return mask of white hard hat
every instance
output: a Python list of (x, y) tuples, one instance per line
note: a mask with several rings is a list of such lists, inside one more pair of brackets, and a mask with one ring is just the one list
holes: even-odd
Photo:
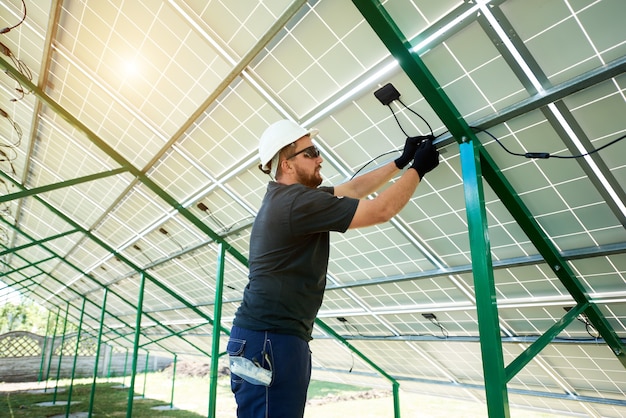
[[(318, 134), (318, 129), (313, 129), (307, 130), (291, 120), (281, 120), (272, 124), (265, 130), (260, 139), (259, 148), (259, 156), (262, 170), (268, 170), (268, 165), (282, 148), (294, 142), (305, 135), (309, 135), (313, 137)], [(274, 174), (277, 167), (271, 167)]]

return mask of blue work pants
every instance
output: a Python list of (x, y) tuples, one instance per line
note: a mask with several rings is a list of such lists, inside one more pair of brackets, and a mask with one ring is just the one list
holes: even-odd
[(257, 385), (247, 382), (235, 374), (231, 373), (231, 387), (237, 403), (237, 417), (242, 418), (295, 418), (303, 416), (309, 382), (311, 374), (311, 354), (308, 342), (296, 336), (260, 331), (253, 331), (234, 326), (231, 331), (227, 351), (230, 356), (244, 356), (268, 370), (272, 370), (272, 379), (269, 386)]

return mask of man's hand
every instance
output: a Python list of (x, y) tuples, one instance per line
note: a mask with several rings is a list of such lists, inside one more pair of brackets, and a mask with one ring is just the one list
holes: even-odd
[(394, 161), (398, 169), (402, 169), (408, 165), (414, 157), (420, 143), (430, 139), (431, 140), (435, 138), (430, 135), (426, 136), (422, 136), (408, 137), (405, 142), (405, 144), (402, 155), (395, 160)]
[(434, 169), (439, 163), (439, 153), (433, 144), (433, 138), (428, 136), (428, 139), (422, 141), (417, 148), (415, 153), (413, 162), (410, 168), (415, 169), (418, 173), (421, 181), (426, 173)]

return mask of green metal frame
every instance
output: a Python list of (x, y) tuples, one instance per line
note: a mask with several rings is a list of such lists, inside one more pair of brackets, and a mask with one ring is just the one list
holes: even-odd
[[(203, 232), (216, 243), (223, 247), (222, 251), (227, 252), (246, 267), (248, 266), (248, 260), (221, 237), (150, 179), (146, 174), (134, 166), (64, 108), (47, 95), (42, 89), (35, 85), (16, 70), (5, 60), (0, 56), (0, 67), (12, 75), (24, 86), (34, 93), (37, 97), (71, 125), (85, 134), (87, 138), (120, 165), (119, 172), (128, 172), (134, 176), (187, 220)], [(133, 263), (83, 227), (41, 199), (36, 194), (32, 194), (33, 197), (70, 225), (139, 273), (141, 274), (142, 284), (146, 278), (204, 319), (213, 325), (213, 320), (168, 287)], [(348, 347), (356, 353), (378, 371), (395, 382), (393, 387), (395, 397), (396, 417), (399, 417), (399, 404), (397, 400), (399, 383), (392, 378), (370, 360), (348, 343)], [(82, 272), (87, 277), (104, 288), (93, 276)], [(7, 176), (5, 177), (16, 186), (25, 189), (11, 178)], [(62, 258), (61, 259), (73, 268), (80, 272), (78, 268)], [(220, 327), (221, 332), (229, 336), (229, 330)], [(329, 331), (333, 335), (339, 336), (328, 326)], [(67, 187), (71, 181), (59, 183)], [(295, 6), (289, 10), (297, 10)]]
[[(52, 404), (56, 404), (57, 400), (58, 390), (58, 384), (60, 377), (61, 367), (62, 363), (63, 351), (65, 341), (69, 310), (70, 303), (67, 302), (65, 313), (63, 329), (60, 347), (59, 357), (58, 362), (55, 383), (55, 387), (53, 397)], [(53, 346), (52, 355), (54, 354), (54, 348)]]
[(141, 322), (143, 310), (143, 301), (146, 278), (144, 273), (140, 275), (140, 284), (138, 294), (137, 310), (134, 342), (131, 372), (131, 379), (128, 392), (127, 413), (127, 418), (132, 418), (132, 414), (134, 395), (135, 380), (137, 369), (139, 343), (141, 332)]
[[(551, 334), (572, 319), (567, 315), (551, 329), (544, 340), (533, 348), (524, 352), (506, 374), (501, 359), (502, 349), (498, 329), (495, 294), (492, 288), (492, 265), (490, 252), (480, 253), (489, 249), (480, 177), (487, 181), (563, 284), (586, 314), (593, 325), (599, 332), (621, 363), (626, 367), (626, 356), (622, 343), (598, 307), (592, 303), (579, 280), (534, 219), (529, 211), (478, 140), (473, 132), (417, 53), (411, 52), (412, 47), (379, 0), (352, 0), (355, 5), (386, 47), (397, 60), (402, 69), (418, 89), (460, 145), (462, 156), (466, 155), (463, 165), (464, 181), (477, 180), (470, 185), (465, 185), (466, 202), (471, 242), (472, 262), (475, 266), (474, 279), (476, 290), (486, 395), (490, 416), (509, 416), (506, 383), (519, 368), (538, 352), (537, 348), (546, 344)], [(499, 370), (486, 370), (492, 366)], [(494, 341), (499, 348), (493, 348)], [(494, 336), (496, 332), (498, 337), (496, 342)]]
[(460, 151), (469, 235), (475, 289), (478, 324), (482, 357), (482, 365), (486, 391), (488, 413), (490, 417), (510, 417), (508, 395), (506, 387), (503, 352), (500, 331), (496, 295), (485, 205), (480, 161), (477, 141), (465, 141), (460, 146)]
[(78, 357), (80, 346), (80, 341), (82, 333), (84, 315), (86, 302), (86, 298), (83, 298), (81, 312), (77, 331), (75, 348), (74, 353), (72, 368), (70, 383), (68, 394), (66, 409), (66, 418), (68, 418), (70, 413), (72, 401), (73, 388)]
[(316, 317), (315, 324), (326, 333), (333, 337), (355, 354), (371, 367), (377, 372), (391, 382), (392, 384), (394, 412), (394, 417), (399, 418), (400, 416), (399, 387), (400, 385), (398, 381), (377, 365), (355, 347), (348, 341), (340, 335), (331, 327), (319, 318)]
[(45, 334), (43, 343), (42, 348), (42, 352), (39, 372), (37, 382), (41, 382), (43, 374), (43, 372), (45, 361), (46, 352), (48, 341), (48, 336), (49, 332), (50, 322), (51, 311), (48, 311), (48, 313), (45, 330)]
[[(92, 417), (95, 396), (99, 362), (101, 348), (102, 342), (102, 337), (104, 325), (105, 316), (106, 312), (106, 306), (108, 293), (108, 289), (105, 289), (103, 293), (102, 306), (101, 311), (100, 322), (98, 332), (96, 352), (94, 364), (93, 377), (90, 394), (88, 412), (88, 418)], [(109, 364), (112, 362), (110, 360)]]
[(217, 265), (215, 298), (213, 331), (212, 336), (212, 356), (211, 358), (209, 404), (208, 418), (216, 418), (216, 402), (219, 357), (216, 353), (219, 353), (220, 335), (224, 279), (225, 263), (225, 247), (220, 243), (218, 251), (218, 261)]
[[(477, 265), (475, 279), (483, 358), (493, 358), (497, 371), (485, 373), (487, 397), (491, 415), (508, 414), (506, 383), (579, 313), (584, 312), (625, 367), (626, 363), (623, 345), (598, 307), (593, 304), (565, 260), (559, 254), (491, 159), (417, 54), (410, 52), (411, 46), (377, 0), (352, 0), (447, 127), (462, 149), (464, 174), (468, 216), (471, 237), (481, 237), (472, 241), (472, 263)], [(577, 302), (577, 306), (569, 312), (546, 333), (505, 369), (501, 360), (502, 352), (501, 341), (496, 341), (498, 323), (491, 261), (488, 243), (481, 178), (486, 179), (562, 282)], [(219, 245), (221, 257), (227, 252), (247, 267), (247, 259), (228, 243), (156, 184), (144, 173), (131, 164), (87, 127), (18, 72), (0, 56), (0, 66), (36, 95), (55, 112), (86, 135), (88, 139), (121, 166), (116, 169), (55, 184), (32, 189), (5, 196), (6, 200), (22, 198), (51, 190), (126, 172), (134, 176), (187, 220)], [(217, 362), (215, 338), (219, 352), (219, 336), (221, 332), (229, 333), (219, 323), (217, 309), (221, 309), (221, 299), (217, 299), (214, 320), (209, 317), (92, 234), (54, 208), (40, 201), (74, 228), (70, 233), (80, 232), (141, 274), (141, 299), (146, 279), (150, 281), (214, 326), (214, 348), (212, 361)], [(322, 321), (318, 319), (315, 323), (329, 335), (337, 339), (393, 384), (395, 416), (399, 416), (398, 381), (384, 371)], [(133, 387), (140, 333), (141, 304), (139, 302), (135, 332), (134, 367), (132, 375)], [(26, 246), (39, 245), (49, 251), (43, 244), (54, 237), (49, 237), (38, 241), (33, 240)], [(92, 275), (80, 272), (104, 288)], [(486, 348), (487, 341), (491, 341), (497, 348)], [(128, 414), (132, 413), (132, 402), (130, 398)], [(180, 337), (181, 333), (172, 332), (172, 336)], [(19, 250), (14, 248), (6, 251), (13, 253)], [(129, 398), (134, 393), (131, 387)]]
[(49, 378), (54, 347), (54, 343), (56, 338), (58, 323), (60, 315), (60, 307), (57, 307), (57, 311), (56, 315), (55, 322), (52, 339), (50, 343), (50, 350), (49, 348), (50, 355), (47, 362), (45, 377), (45, 387), (44, 392), (47, 392), (47, 385)]
[(24, 189), (18, 192), (13, 193), (0, 196), (0, 203), (4, 203), (13, 200), (23, 198), (48, 192), (50, 191), (72, 186), (120, 174), (129, 171), (125, 168), (118, 168), (106, 172), (98, 173), (77, 178), (66, 181), (48, 185), (31, 189)]

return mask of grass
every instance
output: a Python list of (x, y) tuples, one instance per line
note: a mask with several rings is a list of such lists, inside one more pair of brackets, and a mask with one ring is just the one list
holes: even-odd
[[(58, 415), (65, 416), (68, 408), (67, 402), (70, 389), (66, 388), (55, 397), (53, 388), (44, 393), (31, 393), (41, 391), (6, 392), (0, 406), (0, 411), (4, 411), (9, 415), (0, 412), (0, 416), (5, 416), (13, 418), (21, 418), (50, 417)], [(98, 385), (92, 411), (94, 416), (103, 417), (125, 417), (128, 403), (128, 390), (116, 389), (117, 383), (102, 383)], [(151, 408), (164, 405), (163, 401), (145, 398), (133, 401), (133, 417), (165, 417), (188, 418), (198, 418), (204, 416), (197, 413), (185, 410), (171, 411), (156, 411)], [(87, 412), (89, 407), (91, 384), (75, 384), (72, 391), (72, 403), (69, 413)], [(46, 406), (41, 406), (42, 402)]]
[[(135, 395), (132, 410), (133, 417), (155, 417), (189, 418), (206, 417), (208, 413), (209, 378), (193, 377), (177, 378), (175, 382), (174, 395), (174, 409), (154, 410), (153, 407), (170, 405), (171, 400), (172, 382), (171, 377), (163, 373), (151, 373), (147, 375), (139, 374), (135, 381)], [(69, 380), (60, 380), (58, 386), (58, 391), (55, 397), (55, 382), (50, 382), (31, 385), (36, 390), (22, 391), (0, 392), (0, 417), (20, 418), (49, 417), (66, 414), (69, 391)], [(131, 378), (99, 379), (94, 398), (93, 415), (100, 417), (125, 417), (128, 403), (128, 387)], [(89, 411), (91, 379), (75, 379), (71, 399), (70, 414)], [(223, 377), (218, 380), (216, 410), (217, 417), (235, 416), (236, 406), (232, 395), (227, 377)], [(363, 392), (364, 388), (340, 384), (312, 381), (310, 387), (308, 398), (317, 398), (349, 392)]]
[[(195, 418), (208, 416), (209, 381), (208, 377), (177, 377), (175, 382), (174, 403), (175, 410), (154, 410), (150, 408), (171, 404), (172, 377), (159, 372), (136, 376), (135, 391), (140, 398), (133, 401), (133, 418)], [(306, 407), (305, 418), (342, 418), (346, 416), (357, 416), (361, 418), (393, 417), (393, 400), (390, 394), (379, 398), (362, 399), (357, 395), (368, 388), (324, 382), (312, 381), (307, 398), (315, 400)], [(59, 381), (59, 388), (65, 389), (56, 395), (57, 406), (38, 406), (42, 402), (52, 402), (54, 395), (54, 382), (47, 382), (48, 393), (31, 393), (24, 391), (0, 392), (0, 418), (44, 418), (59, 415), (65, 417), (69, 392), (69, 381)], [(486, 416), (486, 407), (480, 404), (417, 394), (400, 392), (401, 417), (440, 417), (457, 416), (482, 418)], [(125, 417), (128, 403), (128, 388), (118, 389), (122, 384), (129, 385), (131, 380), (127, 378), (98, 379), (93, 411), (95, 417)], [(216, 417), (235, 417), (236, 406), (231, 391), (228, 377), (218, 378), (216, 410)], [(75, 379), (72, 391), (72, 403), (70, 413), (88, 412), (92, 379)], [(557, 415), (511, 408), (511, 417), (557, 417)], [(351, 395), (355, 399), (329, 403), (318, 400), (335, 395)], [(40, 392), (45, 384), (33, 384)]]

